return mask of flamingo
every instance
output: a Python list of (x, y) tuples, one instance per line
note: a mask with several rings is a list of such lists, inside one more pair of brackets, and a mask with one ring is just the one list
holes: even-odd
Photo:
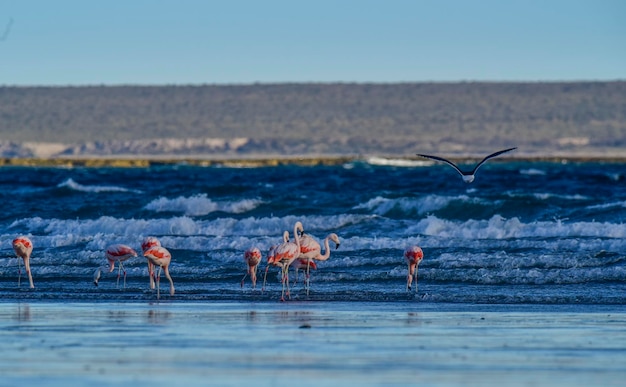
[[(262, 289), (262, 291), (264, 291), (266, 282), (266, 279), (268, 271), (270, 265), (282, 267), (282, 263), (277, 262), (275, 259), (275, 251), (278, 246), (279, 245), (271, 245), (268, 251), (267, 262)], [(283, 243), (287, 243), (289, 240), (289, 233), (288, 231), (284, 231), (283, 236)]]
[(416, 154), (422, 157), (444, 162), (451, 166), (461, 175), (464, 182), (469, 183), (473, 182), (475, 178), (475, 174), (479, 167), (488, 160), (501, 154), (517, 149), (517, 147), (513, 147), (496, 152), (489, 155), (484, 158), (475, 166), (471, 172), (463, 171), (455, 164), (449, 160), (441, 157), (423, 154)]
[[(263, 285), (262, 290), (265, 290), (266, 279), (268, 270), (270, 265), (277, 266), (283, 268), (283, 263), (275, 261), (275, 250), (278, 245), (274, 245), (269, 248), (268, 254), (268, 261), (265, 272)], [(313, 261), (309, 261), (303, 258), (298, 258), (290, 265), (295, 269), (296, 280), (294, 281), (294, 285), (296, 284), (298, 275), (298, 270), (302, 269), (308, 265), (309, 266), (314, 269), (317, 269), (317, 265)], [(284, 242), (289, 242), (289, 232), (285, 231), (283, 238)]]
[(410, 246), (405, 249), (404, 254), (404, 258), (408, 265), (407, 286), (407, 291), (411, 291), (411, 285), (414, 277), (415, 277), (416, 291), (417, 293), (418, 267), (419, 263), (423, 260), (423, 252), (421, 248), (417, 246)]
[(300, 255), (300, 233), (304, 233), (302, 223), (298, 221), (294, 226), (294, 236), (295, 242), (287, 241), (277, 246), (274, 252), (274, 261), (282, 264), (282, 283), (283, 287), (281, 297), (281, 301), (285, 301), (285, 288), (287, 289), (286, 293), (289, 298), (290, 296), (289, 281), (288, 273), (289, 267)]
[[(126, 285), (126, 271), (123, 266), (123, 262), (138, 255), (135, 250), (128, 246), (123, 244), (115, 244), (108, 247), (105, 252), (105, 256), (109, 264), (108, 273), (112, 272), (115, 266), (115, 262), (119, 262), (119, 265), (117, 279), (117, 286), (119, 286), (119, 281), (122, 270), (124, 273), (124, 289)], [(99, 267), (94, 273), (94, 283), (97, 287), (101, 275), (101, 271), (106, 269), (106, 267)]]
[(12, 245), (15, 252), (18, 257), (18, 265), (19, 270), (18, 283), (18, 288), (21, 284), (21, 262), (19, 259), (21, 257), (24, 262), (25, 269), (29, 279), (30, 284), (30, 288), (34, 288), (34, 285), (31, 272), (29, 260), (33, 249), (33, 245), (31, 240), (25, 236), (19, 236), (12, 241)]
[(157, 294), (157, 298), (160, 299), (160, 274), (162, 269), (170, 284), (170, 295), (174, 296), (175, 292), (174, 284), (169, 272), (168, 268), (171, 261), (171, 256), (170, 252), (166, 249), (160, 246), (154, 246), (145, 251), (144, 251), (143, 255), (155, 266), (159, 266), (159, 271), (156, 276)]
[(247, 271), (241, 281), (241, 288), (244, 284), (244, 281), (248, 274), (250, 275), (251, 281), (254, 289), (256, 287), (257, 275), (257, 269), (262, 257), (261, 251), (256, 247), (252, 247), (247, 249), (244, 253), (244, 259), (247, 265)]
[[(161, 246), (160, 241), (156, 237), (148, 236), (143, 239), (141, 246), (143, 252), (147, 251), (150, 247)], [(148, 260), (148, 270), (150, 281), (150, 289), (155, 289), (154, 274), (154, 266), (150, 260)]]
[(339, 248), (340, 244), (338, 236), (334, 233), (330, 233), (324, 240), (325, 253), (321, 255), (321, 246), (314, 238), (307, 234), (303, 233), (300, 237), (301, 253), (300, 258), (301, 258), (308, 262), (305, 280), (305, 284), (308, 296), (309, 292), (309, 267), (313, 260), (324, 261), (329, 259), (330, 255), (330, 250), (329, 241), (332, 240), (335, 244), (335, 249)]

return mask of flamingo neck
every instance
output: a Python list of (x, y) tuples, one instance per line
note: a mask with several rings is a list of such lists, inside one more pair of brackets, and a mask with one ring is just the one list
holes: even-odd
[(320, 256), (319, 255), (318, 260), (327, 260), (330, 256), (330, 250), (329, 241), (329, 237), (326, 237), (324, 241), (324, 245), (325, 251), (323, 255), (321, 253)]

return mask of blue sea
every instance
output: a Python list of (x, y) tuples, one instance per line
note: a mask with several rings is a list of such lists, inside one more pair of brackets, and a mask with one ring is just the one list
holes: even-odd
[[(175, 381), (200, 384), (212, 377), (215, 385), (237, 385), (243, 382), (290, 386), (297, 377), (302, 385), (332, 385), (351, 381), (366, 385), (391, 385), (417, 381), (424, 385), (590, 385), (620, 385), (625, 379), (626, 347), (626, 164), (617, 162), (553, 162), (493, 160), (480, 167), (474, 182), (467, 185), (450, 166), (423, 161), (374, 158), (327, 166), (282, 165), (273, 167), (162, 165), (145, 168), (96, 168), (0, 167), (2, 210), (0, 222), (0, 325), (4, 342), (11, 351), (0, 358), (0, 368), (9, 386), (23, 382), (59, 385), (157, 384)], [(242, 256), (248, 247), (258, 247), (264, 254), (300, 221), (305, 232), (321, 242), (330, 233), (338, 234), (341, 244), (311, 272), (309, 292), (304, 289), (304, 277), (291, 272), (291, 298), (282, 303), (279, 268), (269, 267), (266, 286), (262, 286), (266, 261), (260, 264), (256, 289), (248, 279), (240, 286), (247, 269)], [(167, 281), (162, 281), (160, 296), (149, 287), (146, 259), (141, 256), (141, 240), (155, 235), (172, 254), (171, 273), (177, 292), (170, 296)], [(126, 284), (117, 280), (117, 271), (103, 274), (97, 287), (93, 283), (94, 270), (106, 264), (105, 247), (119, 243), (130, 245), (140, 256), (125, 262)], [(18, 262), (10, 243), (18, 235), (27, 235), (34, 243), (31, 265), (35, 289), (29, 289), (24, 274), (18, 288)], [(424, 249), (417, 286), (407, 292), (403, 250), (413, 244)], [(88, 354), (101, 345), (105, 350), (94, 360)], [(19, 356), (32, 361), (25, 367)]]

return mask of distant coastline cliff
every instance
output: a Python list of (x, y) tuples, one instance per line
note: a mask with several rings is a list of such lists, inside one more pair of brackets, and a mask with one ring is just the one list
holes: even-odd
[(518, 146), (521, 153), (526, 155), (585, 154), (626, 156), (626, 80), (612, 82), (482, 83), (316, 84), (285, 84), (158, 86), (0, 87), (0, 157), (104, 157), (121, 156), (154, 158), (175, 156), (220, 157), (239, 157), (337, 155), (375, 155), (405, 157), (421, 152), (439, 152), (459, 156), (477, 154), (508, 146)]

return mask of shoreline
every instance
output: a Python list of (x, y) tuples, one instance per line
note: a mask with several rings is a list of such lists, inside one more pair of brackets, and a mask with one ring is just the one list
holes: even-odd
[[(145, 155), (122, 155), (116, 156), (47, 158), (33, 157), (18, 158), (8, 157), (0, 157), (0, 167), (103, 167), (140, 168), (157, 166), (182, 165), (205, 167), (268, 167), (292, 165), (305, 166), (333, 166), (356, 162), (364, 162), (372, 164), (398, 166), (427, 166), (435, 163), (420, 157), (410, 156), (366, 155), (307, 155), (303, 156), (283, 155), (213, 155), (209, 156), (197, 155), (170, 155), (159, 157)], [(558, 163), (579, 162), (626, 163), (626, 154), (591, 154), (566, 153), (551, 155), (528, 155), (501, 157), (490, 162), (541, 162)], [(462, 163), (479, 162), (483, 156), (457, 156), (447, 157), (452, 161)]]

